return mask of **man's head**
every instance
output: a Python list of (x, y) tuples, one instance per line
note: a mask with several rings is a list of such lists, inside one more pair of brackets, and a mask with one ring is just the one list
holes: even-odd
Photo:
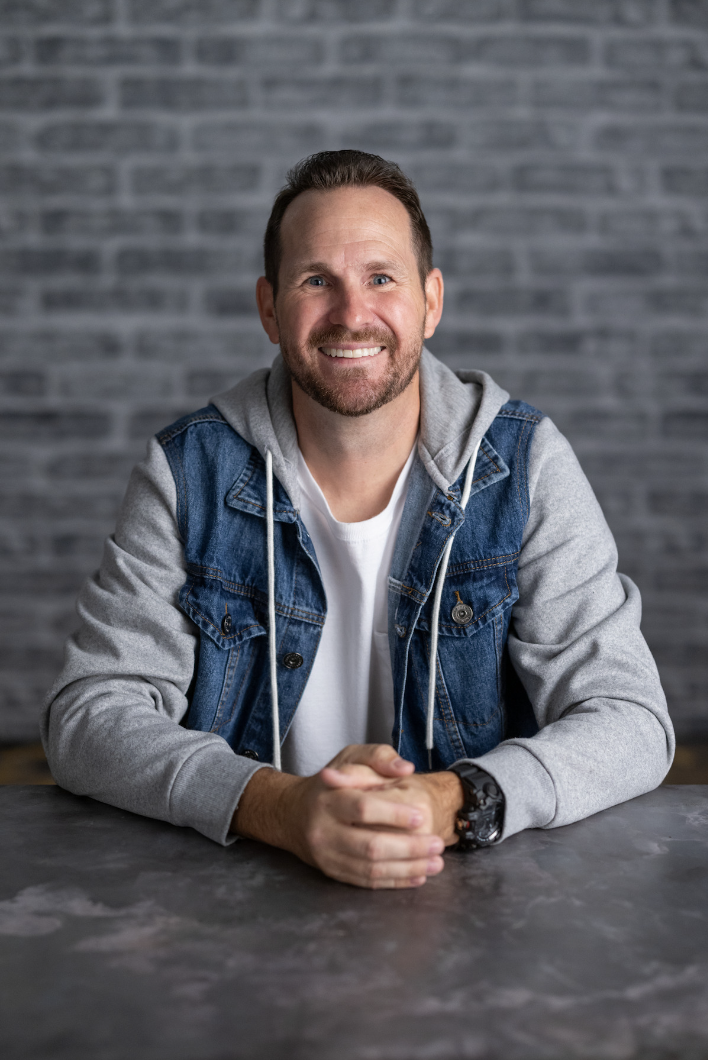
[(395, 164), (361, 151), (324, 152), (303, 161), (289, 173), (289, 182), (276, 199), (265, 235), (266, 276), (259, 280), (257, 294), (262, 323), (273, 342), (278, 342), (296, 385), (321, 405), (345, 416), (362, 416), (395, 399), (415, 378), (424, 338), (433, 334), (442, 310), (442, 278), (438, 270), (433, 269), (430, 234), (414, 187)]

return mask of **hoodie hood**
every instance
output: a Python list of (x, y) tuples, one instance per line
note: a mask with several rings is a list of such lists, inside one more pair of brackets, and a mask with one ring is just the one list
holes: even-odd
[[(420, 362), (421, 414), (418, 455), (429, 476), (440, 489), (446, 491), (462, 474), (476, 447), (509, 395), (483, 371), (468, 370), (455, 373), (424, 348)], [(300, 492), (297, 474), (298, 441), (293, 417), (290, 376), (281, 355), (277, 355), (270, 369), (259, 369), (229, 390), (210, 400), (240, 436), (256, 447), (264, 458), (268, 449), (272, 454), (274, 473), (288, 494), (294, 507), (300, 508)]]

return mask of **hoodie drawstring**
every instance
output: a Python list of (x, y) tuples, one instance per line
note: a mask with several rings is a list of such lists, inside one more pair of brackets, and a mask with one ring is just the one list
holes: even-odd
[(268, 590), (269, 651), (273, 745), (273, 767), (281, 771), (281, 759), (279, 713), (277, 681), (277, 653), (275, 610), (275, 577), (274, 544), (273, 487), (272, 453), (266, 450), (266, 498)]
[[(438, 629), (442, 592), (450, 554), (456, 531), (450, 537), (445, 548), (439, 567), (437, 576), (431, 620), (430, 656), (427, 711), (426, 722), (426, 748), (428, 752), (428, 766), (432, 772), (432, 756), (434, 745), (433, 727), (434, 723), (438, 636)], [(478, 442), (468, 464), (461, 502), (461, 506), (464, 512), (469, 499), (480, 442)]]

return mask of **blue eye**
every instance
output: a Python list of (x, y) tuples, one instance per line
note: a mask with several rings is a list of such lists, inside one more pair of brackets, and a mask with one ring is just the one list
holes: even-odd
[(325, 284), (324, 278), (320, 276), (313, 276), (308, 278), (306, 282), (310, 285), (315, 286), (320, 286)]
[(388, 284), (390, 281), (390, 277), (383, 275), (378, 275), (374, 277), (372, 281), (374, 285), (380, 285), (382, 286)]

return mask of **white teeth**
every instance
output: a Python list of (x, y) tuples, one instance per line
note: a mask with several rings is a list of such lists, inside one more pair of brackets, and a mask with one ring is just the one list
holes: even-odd
[(383, 348), (383, 345), (370, 348), (350, 349), (343, 349), (328, 347), (322, 347), (323, 352), (330, 357), (343, 358), (354, 358), (369, 357), (377, 355)]

